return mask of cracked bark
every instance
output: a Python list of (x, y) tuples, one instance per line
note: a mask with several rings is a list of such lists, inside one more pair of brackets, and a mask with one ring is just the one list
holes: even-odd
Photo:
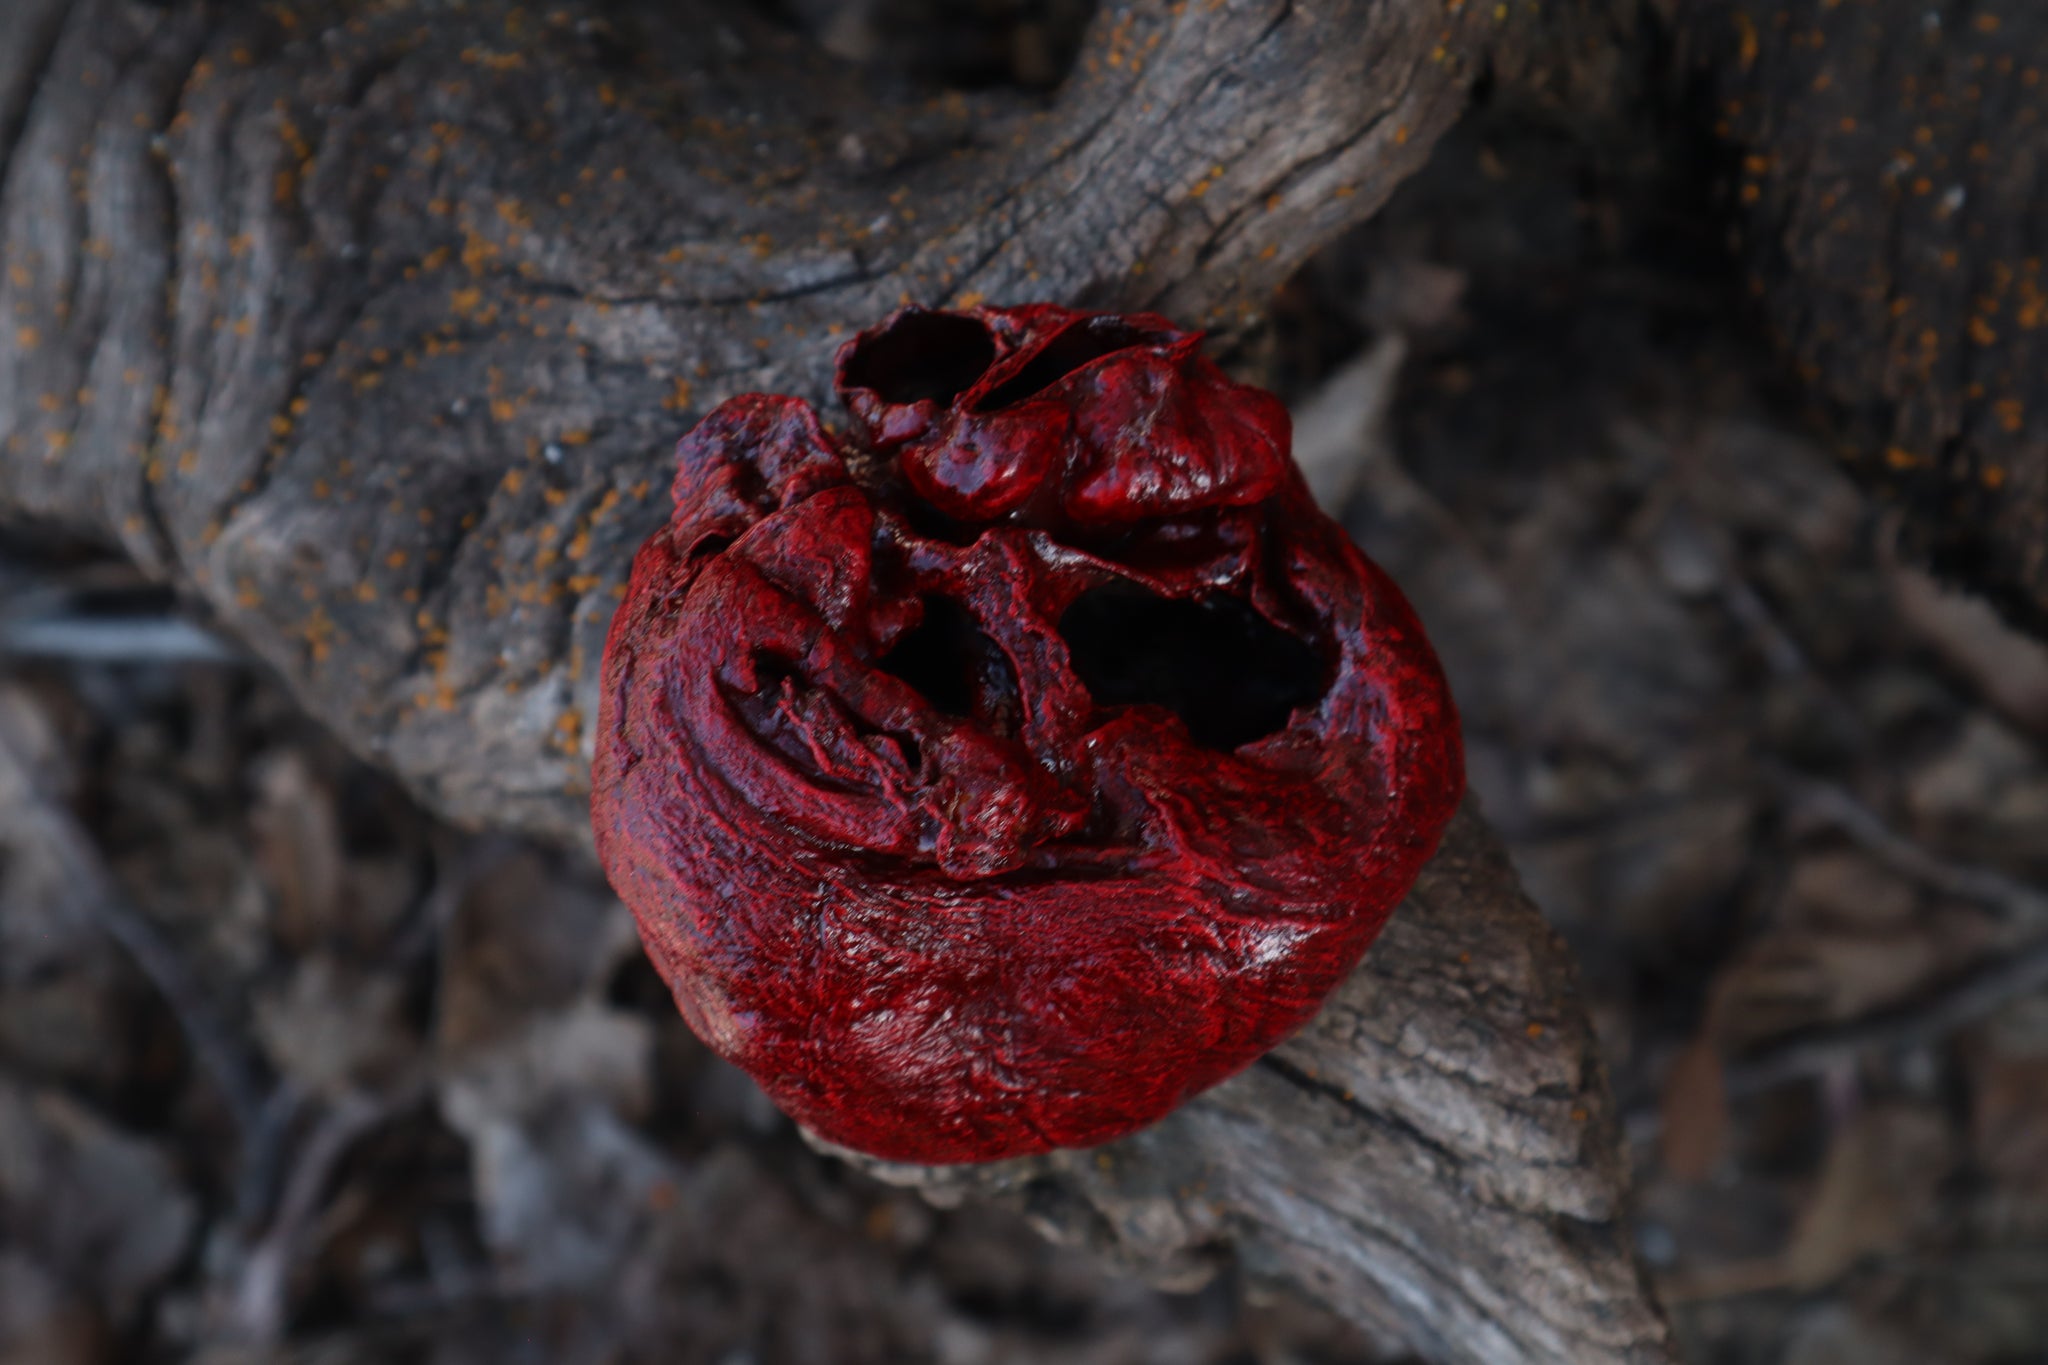
[[(1049, 104), (1007, 93), (925, 99), (891, 93), (732, 5), (305, 0), (254, 7), (217, 0), (17, 0), (0, 8), (0, 516), (38, 518), (114, 544), (203, 601), (341, 734), (451, 817), (581, 843), (596, 657), (632, 549), (663, 517), (671, 447), (696, 414), (747, 389), (821, 396), (837, 339), (900, 303), (1038, 299), (1154, 309), (1230, 331), (1310, 253), (1370, 213), (1425, 156), (1482, 75), (1590, 119), (1645, 97), (1649, 50), (1633, 0), (1497, 6), (1364, 0), (1103, 4), (1076, 72)], [(1302, 1037), (1157, 1129), (1111, 1149), (1018, 1169), (914, 1174), (937, 1194), (969, 1187), (1170, 1279), (1233, 1244), (1256, 1272), (1284, 1277), (1439, 1360), (1668, 1359), (1665, 1334), (1618, 1229), (1624, 1186), (1602, 1080), (1568, 966), (1476, 817), (1467, 813), (1362, 971)], [(1915, 389), (1853, 346), (1811, 354), (1796, 324), (1787, 346), (1828, 398), (1877, 428), (1934, 414), (1943, 451), (1994, 502), (1918, 507), (1919, 521), (1979, 547), (1972, 571), (2012, 602), (2048, 601), (2040, 519), (2048, 488), (2038, 425), (2023, 428), (1990, 489), (1976, 432), (2004, 432), (2002, 409), (1964, 373)], [(1725, 6), (1673, 2), (1679, 48), (1748, 113), (1720, 129), (1735, 150), (1793, 168), (1743, 199), (1761, 216), (1825, 193), (1813, 155), (1882, 160), (1888, 145), (1827, 141), (1797, 25), (1733, 25)], [(1752, 230), (1750, 252), (1795, 324), (1863, 287), (1808, 235)], [(1879, 56), (1922, 42), (1923, 3), (1857, 6)], [(1974, 203), (1995, 234), (2039, 222), (2032, 180)], [(2040, 103), (2019, 69), (1977, 77), (2017, 112)], [(1896, 92), (1843, 79), (1860, 117), (1885, 117)], [(1969, 297), (1930, 292), (1931, 324), (1963, 332)], [(1903, 199), (1861, 199), (1873, 230), (1901, 232)], [(1969, 129), (1939, 125), (1934, 153), (1968, 158)], [(2038, 36), (2020, 0), (1973, 7)]]
[(2030, 0), (1948, 0), (1851, 4), (1814, 0), (1736, 7), (1710, 0), (1683, 0), (1687, 57), (1705, 75), (1715, 132), (1732, 153), (1733, 232), (1750, 267), (1749, 293), (1839, 453), (1864, 483), (1902, 506), (1907, 543), (1946, 577), (1982, 592), (2017, 626), (2048, 639), (2048, 282), (2042, 260), (2048, 237), (2048, 10)]
[[(1045, 297), (1142, 305), (1230, 327), (1313, 248), (1381, 201), (1458, 111), (1492, 14), (1439, 24), (1396, 4), (1111, 7), (1057, 104), (997, 96), (890, 102), (798, 40), (733, 12), (613, 7), (601, 22), (492, 4), (455, 12), (412, 4), (146, 8), (120, 0), (77, 0), (63, 10), (52, 57), (0, 89), (0, 112), (23, 107), (0, 218), (8, 273), (0, 282), (0, 451), (8, 474), (0, 506), (100, 534), (193, 590), (339, 730), (453, 816), (560, 836), (580, 828), (594, 663), (631, 547), (662, 519), (669, 448), (694, 415), (747, 389), (822, 395), (836, 338), (904, 301)], [(49, 21), (36, 7), (8, 11), (0, 45), (27, 52)], [(1254, 96), (1298, 80), (1305, 103), (1280, 106)]]
[(1621, 1225), (1626, 1179), (1596, 1049), (1579, 1002), (1567, 952), (1522, 893), (1498, 841), (1469, 802), (1385, 934), (1309, 1027), (1247, 1072), (1194, 1100), (1157, 1127), (1103, 1149), (968, 1168), (917, 1168), (848, 1157), (884, 1180), (916, 1186), (941, 1202), (973, 1196), (1018, 1208), (1055, 1238), (1089, 1245), (1134, 1269), (1170, 1283), (1196, 1283), (1227, 1245), (1252, 1273), (1298, 1286), (1430, 1361), (1650, 1362), (1673, 1359)]

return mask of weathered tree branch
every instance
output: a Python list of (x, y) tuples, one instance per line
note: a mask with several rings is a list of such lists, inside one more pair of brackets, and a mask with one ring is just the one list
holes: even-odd
[(580, 829), (595, 656), (631, 548), (661, 518), (671, 444), (693, 414), (746, 389), (819, 394), (838, 336), (904, 302), (1044, 297), (1144, 305), (1229, 326), (1316, 246), (1378, 204), (1454, 117), (1497, 19), (1485, 5), (1454, 15), (1388, 2), (1106, 6), (1076, 75), (1051, 108), (995, 97), (885, 102), (852, 71), (734, 9), (645, 5), (592, 20), (498, 4), (143, 8), (116, 0), (9, 9), (5, 48), (43, 53), (0, 88), (15, 128), (0, 219), (8, 274), (0, 283), (0, 436), (11, 508), (115, 537), (135, 558), (188, 582), (332, 724), (456, 816), (562, 835)]
[(1946, 575), (1985, 593), (2017, 626), (2048, 637), (2048, 275), (2048, 10), (2032, 0), (1885, 0), (1852, 4), (1802, 0), (1765, 7), (1689, 0), (1680, 9), (1687, 52), (1707, 79), (1716, 131), (1733, 153), (1731, 194), (1751, 293), (1782, 351), (1821, 408), (1841, 455), (1865, 482), (1903, 504), (1908, 537)]
[[(663, 516), (671, 446), (696, 413), (749, 388), (819, 396), (837, 338), (900, 303), (1041, 298), (1147, 307), (1230, 329), (1317, 247), (1370, 212), (1422, 159), (1484, 73), (1583, 111), (1639, 72), (1633, 1), (1198, 0), (1105, 2), (1076, 73), (1049, 106), (1006, 94), (924, 100), (887, 92), (736, 6), (588, 0), (578, 8), (351, 0), (16, 0), (0, 8), (0, 516), (34, 516), (106, 540), (201, 598), (341, 733), (455, 817), (580, 842), (596, 655), (631, 549)], [(1597, 1064), (1563, 957), (1474, 816), (1466, 816), (1369, 962), (1303, 1037), (1153, 1131), (1106, 1152), (941, 1177), (1023, 1206), (1159, 1273), (1222, 1244), (1442, 1360), (1663, 1360), (1669, 1348), (1616, 1224), (1624, 1184)], [(2024, 241), (2039, 236), (2040, 84), (2022, 80), (2043, 23), (2021, 0), (1934, 6), (1961, 39), (1996, 20), (2024, 50), (2009, 71), (1976, 39), (1926, 50), (1921, 3), (1791, 4), (1785, 23), (1706, 1), (1660, 6), (1723, 99), (1762, 295), (1813, 381), (1894, 472), (1929, 474), (1916, 525), (2022, 616), (2048, 599), (2048, 482)], [(1972, 117), (1926, 121), (1894, 91), (1901, 68)], [(1894, 165), (1896, 145), (1933, 162), (1927, 192)], [(1985, 279), (1950, 276), (1940, 231)], [(1941, 364), (1913, 358), (1930, 328)], [(2019, 147), (1975, 156), (1995, 131)]]
[[(837, 337), (901, 303), (1041, 297), (1147, 306), (1231, 327), (1314, 248), (1381, 202), (1458, 112), (1487, 45), (1528, 28), (1516, 17), (1388, 2), (1106, 5), (1075, 76), (1050, 108), (998, 97), (891, 103), (795, 39), (728, 12), (618, 7), (596, 21), (496, 5), (172, 6), (61, 0), (11, 8), (0, 24), (0, 133), (5, 135), (0, 361), (0, 506), (101, 535), (199, 595), (342, 733), (454, 816), (581, 842), (589, 703), (603, 631), (632, 549), (663, 516), (672, 442), (697, 412), (749, 388), (820, 395)], [(1236, 1242), (1251, 1263), (1446, 1361), (1667, 1359), (1662, 1326), (1618, 1227), (1624, 1185), (1602, 1080), (1565, 960), (1475, 817), (1466, 816), (1370, 965), (1302, 1038), (1159, 1129), (1111, 1150), (1016, 1171), (926, 1173), (976, 1183), (1159, 1274)], [(1533, 80), (1543, 48), (1517, 47)]]
[(1142, 1272), (1171, 1281), (1198, 1272), (1205, 1257), (1230, 1244), (1254, 1273), (1295, 1284), (1434, 1362), (1650, 1362), (1674, 1358), (1620, 1222), (1626, 1178), (1598, 1057), (1567, 951), (1524, 895), (1497, 839), (1468, 806), (1368, 959), (1301, 1035), (1149, 1131), (1102, 1149), (990, 1166), (933, 1169), (860, 1163), (885, 1179), (918, 1186), (942, 1199), (971, 1193), (1025, 1210), (1056, 1236), (1097, 1247)]

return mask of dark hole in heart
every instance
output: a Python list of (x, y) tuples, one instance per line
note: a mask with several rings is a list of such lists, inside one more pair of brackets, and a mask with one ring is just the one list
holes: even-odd
[(928, 399), (943, 406), (974, 384), (995, 360), (995, 345), (981, 321), (952, 313), (918, 312), (904, 315), (885, 331), (860, 345), (847, 360), (841, 372), (842, 386), (869, 389), (888, 404), (909, 404)]
[(922, 621), (899, 640), (880, 662), (880, 668), (914, 687), (937, 711), (972, 720), (997, 734), (1014, 735), (1020, 716), (1019, 688), (1007, 657), (961, 605), (945, 597), (925, 597)]
[(1058, 628), (1068, 645), (1076, 673), (1099, 705), (1157, 704), (1182, 718), (1197, 743), (1212, 749), (1229, 750), (1282, 729), (1292, 710), (1313, 704), (1328, 690), (1328, 670), (1311, 644), (1276, 626), (1239, 598), (1220, 596), (1197, 602), (1166, 598), (1131, 584), (1115, 583), (1086, 591), (1061, 617)]
[(1036, 354), (1019, 372), (982, 396), (973, 406), (976, 412), (990, 412), (1025, 400), (1093, 361), (1122, 350), (1164, 344), (1174, 339), (1167, 333), (1132, 326), (1119, 318), (1098, 318), (1068, 327)]

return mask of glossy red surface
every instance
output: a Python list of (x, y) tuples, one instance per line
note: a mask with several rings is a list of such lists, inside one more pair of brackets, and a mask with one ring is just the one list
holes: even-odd
[(905, 310), (841, 348), (838, 374), (853, 433), (835, 436), (797, 399), (751, 394), (721, 405), (681, 443), (672, 522), (641, 548), (606, 646), (592, 813), (600, 857), (693, 1030), (821, 1137), (891, 1160), (957, 1163), (1097, 1144), (1137, 1129), (1243, 1067), (1304, 1023), (1357, 962), (1434, 848), (1464, 788), (1457, 720), (1436, 660), (1403, 596), (1313, 504), (1290, 458), (1287, 413), (1270, 394), (1231, 382), (1165, 319), (1032, 307), (948, 313)]

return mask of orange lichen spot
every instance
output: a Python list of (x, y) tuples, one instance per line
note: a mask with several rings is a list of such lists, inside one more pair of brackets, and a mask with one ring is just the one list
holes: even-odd
[(1968, 334), (1973, 342), (1980, 346), (1991, 346), (1997, 342), (1999, 336), (1982, 315), (1971, 317), (1967, 325)]
[(46, 457), (54, 458), (64, 453), (68, 448), (70, 441), (70, 433), (63, 431), (52, 431), (45, 434), (46, 452)]
[(1913, 453), (1897, 446), (1886, 448), (1884, 455), (1885, 463), (1894, 470), (1908, 470), (1918, 467), (1921, 463), (1920, 458)]
[(460, 58), (465, 64), (496, 72), (519, 70), (526, 66), (526, 57), (520, 52), (499, 52), (477, 46), (469, 46), (460, 51)]
[(1759, 54), (1759, 37), (1754, 23), (1745, 12), (1737, 11), (1734, 16), (1738, 45), (1738, 57), (1743, 71), (1747, 72), (1753, 67)]
[(1525, 1029), (1525, 1035), (1531, 1039), (1538, 1039), (1542, 1037), (1545, 1031), (1544, 1025), (1537, 1022), (1530, 1022)]
[(465, 229), (465, 239), (461, 254), (462, 262), (472, 275), (480, 275), (490, 261), (501, 253), (501, 249), (473, 229)]
[(2001, 27), (2001, 20), (1998, 15), (1990, 13), (1981, 13), (1974, 18), (1974, 25), (1978, 31), (1988, 34), (1996, 32)]
[(357, 601), (367, 603), (374, 601), (378, 595), (374, 584), (367, 579), (358, 583), (354, 591), (354, 595)]
[(688, 379), (677, 376), (672, 382), (670, 392), (664, 400), (664, 407), (670, 411), (683, 412), (689, 409), (692, 398), (693, 387)]
[(1992, 490), (1996, 490), (2003, 486), (2007, 478), (2007, 473), (2004, 468), (1997, 466), (1988, 466), (1982, 472), (1980, 478), (1985, 487)]
[(2031, 281), (2022, 282), (2020, 303), (2015, 312), (2016, 321), (2025, 330), (2037, 330), (2043, 323), (2044, 317), (2048, 317), (2048, 295), (2044, 295)]
[(2022, 430), (2024, 422), (2024, 406), (2020, 400), (2012, 398), (1998, 400), (1993, 406), (1993, 411), (2002, 430), (2008, 433), (2017, 433)]
[(322, 607), (316, 605), (302, 624), (301, 633), (312, 659), (316, 662), (324, 661), (328, 655), (335, 629), (334, 624)]
[(24, 325), (17, 330), (16, 337), (17, 346), (23, 350), (33, 350), (39, 345), (40, 337), (38, 329), (31, 325)]

